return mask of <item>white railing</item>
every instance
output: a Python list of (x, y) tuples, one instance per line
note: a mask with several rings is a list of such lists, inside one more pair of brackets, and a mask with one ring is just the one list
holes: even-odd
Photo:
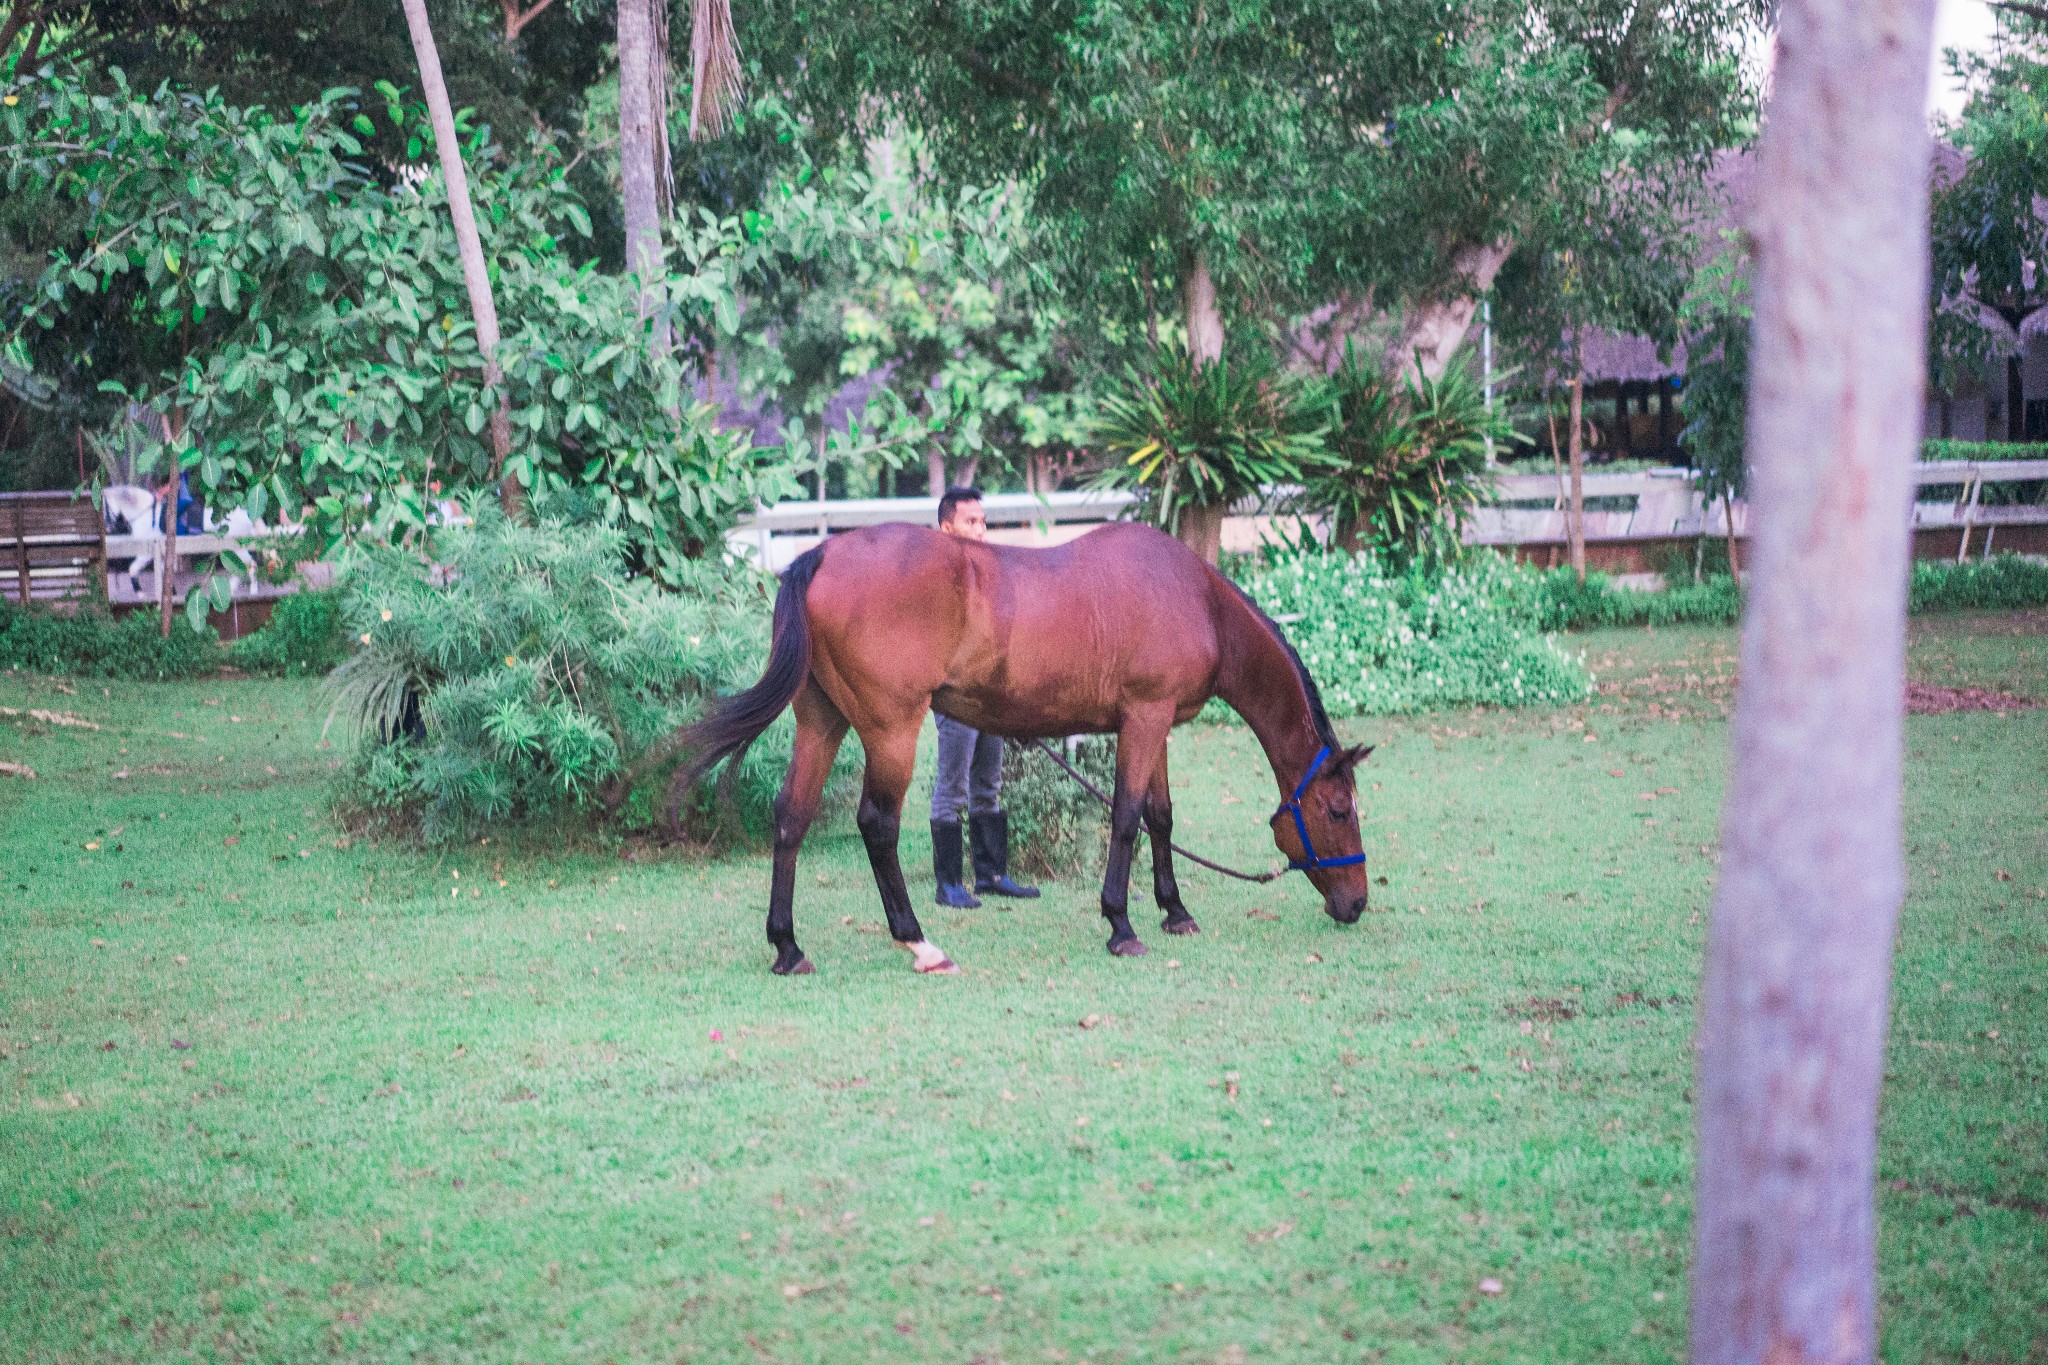
[[(741, 520), (727, 536), (728, 544), (737, 553), (776, 571), (833, 532), (893, 522), (935, 525), (939, 498), (924, 497), (787, 502), (764, 508)], [(1133, 493), (1108, 491), (1079, 491), (1042, 494), (1010, 493), (985, 495), (982, 504), (994, 541), (1021, 543), (1053, 543), (1089, 526), (1121, 518), (1139, 500)]]
[[(1587, 511), (1585, 532), (1589, 540), (1648, 539), (1728, 534), (1727, 507), (1718, 501), (1710, 505), (1700, 496), (1693, 471), (1674, 469), (1625, 474), (1588, 473), (1581, 481), (1584, 498), (1633, 498), (1626, 509)], [(2048, 479), (2048, 460), (1920, 462), (1913, 469), (1915, 487), (1954, 486), (1961, 490), (1957, 498), (1914, 502), (1913, 529), (1965, 528), (1965, 551), (1969, 531), (1979, 527), (2048, 524), (2048, 505), (1984, 506), (1980, 501), (1985, 484)], [(1500, 545), (1564, 540), (1566, 488), (1557, 474), (1506, 475), (1497, 480), (1495, 504), (1471, 512), (1466, 521), (1466, 543)], [(1738, 534), (1746, 532), (1746, 507), (1739, 500), (1732, 505)]]

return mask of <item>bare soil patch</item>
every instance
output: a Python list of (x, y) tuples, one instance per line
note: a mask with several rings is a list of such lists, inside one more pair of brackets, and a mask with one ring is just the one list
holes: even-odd
[(2032, 709), (2042, 704), (2037, 700), (1997, 691), (1975, 688), (1953, 688), (1908, 682), (1906, 690), (1907, 711), (1915, 715), (1939, 715), (1970, 711), (2004, 713)]

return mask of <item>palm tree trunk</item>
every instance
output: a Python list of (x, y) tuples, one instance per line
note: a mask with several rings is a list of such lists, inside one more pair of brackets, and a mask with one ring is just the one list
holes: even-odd
[(1758, 244), (1748, 418), (1750, 566), (1729, 777), (1722, 810), (1723, 856), (1709, 931), (1698, 1049), (1698, 1163), (1690, 1359), (1698, 1365), (1769, 1361), (1862, 1365), (1876, 1360), (1877, 1117), (1886, 1051), (1893, 938), (1905, 887), (1902, 811), (1904, 653), (1912, 464), (1923, 418), (1927, 305), (1929, 148), (1924, 116), (1935, 0), (1784, 0), (1772, 99), (1759, 154), (1752, 224)]
[(523, 493), (516, 473), (506, 468), (511, 446), (508, 399), (498, 358), (501, 339), (494, 298), (471, 202), (464, 163), (454, 124), (452, 109), (424, 0), (402, 0), (435, 138), (486, 382), (499, 390), (499, 402), (490, 419), (493, 479), (498, 482), (501, 505), (508, 516), (517, 517), (523, 512)]
[(665, 353), (672, 341), (668, 321), (660, 312), (665, 271), (662, 260), (662, 227), (673, 199), (667, 127), (667, 75), (666, 0), (617, 0), (617, 33), (619, 60), (620, 145), (627, 270), (640, 281), (640, 316), (651, 319), (655, 351)]

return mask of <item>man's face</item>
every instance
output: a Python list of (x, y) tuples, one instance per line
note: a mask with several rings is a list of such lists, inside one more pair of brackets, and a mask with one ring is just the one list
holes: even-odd
[(977, 542), (985, 540), (987, 525), (984, 507), (980, 501), (970, 500), (956, 505), (950, 519), (940, 523), (939, 529), (946, 534)]

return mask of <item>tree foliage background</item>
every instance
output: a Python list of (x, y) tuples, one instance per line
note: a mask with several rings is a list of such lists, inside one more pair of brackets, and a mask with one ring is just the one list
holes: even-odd
[[(1397, 0), (1365, 10), (1321, 0), (1056, 4), (744, 1), (734, 8), (748, 101), (721, 137), (688, 139), (689, 9), (669, 15), (673, 203), (657, 295), (637, 293), (624, 277), (615, 4), (597, 0), (444, 0), (432, 8), (505, 326), (502, 393), (483, 383), (398, 7), (358, 0), (325, 5), (11, 2), (0, 25), (8, 195), (0, 210), (0, 300), (7, 304), (6, 381), (22, 478), (75, 483), (79, 433), (174, 451), (216, 504), (311, 510), (329, 536), (426, 537), (435, 498), (477, 490), (486, 468), (478, 425), (502, 398), (513, 412), (512, 468), (539, 499), (592, 504), (627, 535), (634, 564), (670, 578), (756, 498), (920, 490), (959, 478), (1041, 490), (1094, 477), (1106, 439), (1095, 415), (1147, 401), (1137, 378), (1212, 325), (1250, 370), (1335, 371), (1350, 352), (1397, 396), (1446, 373), (1487, 297), (1512, 364), (1533, 384), (1554, 367), (1559, 336), (1587, 324), (1676, 337), (1712, 158), (1749, 137), (1755, 112), (1738, 53), (1761, 15), (1748, 0), (1546, 0), (1537, 6)], [(1326, 450), (1366, 450), (1370, 435), (1332, 429)], [(1359, 526), (1408, 522), (1364, 507), (1345, 513)]]

